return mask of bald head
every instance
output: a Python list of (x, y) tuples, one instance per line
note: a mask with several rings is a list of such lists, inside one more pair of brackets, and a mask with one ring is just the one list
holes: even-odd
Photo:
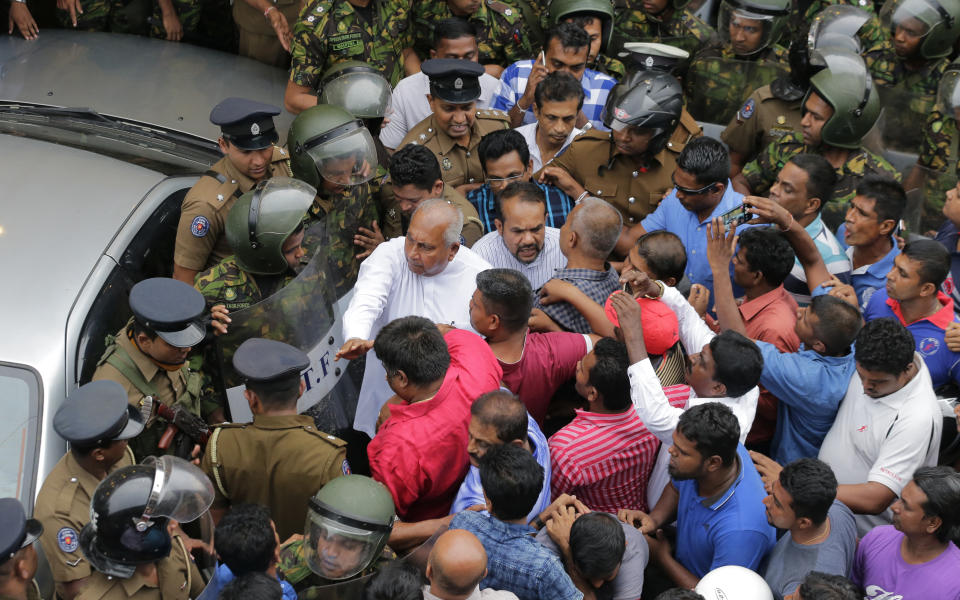
[(622, 218), (619, 212), (604, 200), (594, 197), (585, 197), (568, 215), (569, 226), (581, 241), (580, 248), (584, 255), (596, 259), (606, 259), (614, 249), (622, 228)]
[(463, 224), (463, 215), (458, 207), (442, 199), (435, 198), (423, 201), (416, 208), (411, 218), (410, 228), (416, 227), (423, 230), (433, 230), (442, 226), (444, 242), (448, 247), (459, 241)]
[(451, 529), (439, 536), (428, 558), (427, 576), (431, 583), (431, 593), (447, 600), (457, 600), (468, 597), (487, 573), (487, 556), (483, 546), (475, 535), (465, 530)]

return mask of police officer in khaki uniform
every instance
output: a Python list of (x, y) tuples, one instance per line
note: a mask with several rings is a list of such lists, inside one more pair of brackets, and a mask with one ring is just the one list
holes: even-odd
[(422, 72), (428, 76), (430, 83), (430, 93), (428, 97), (433, 114), (411, 129), (399, 146), (414, 143), (424, 145), (433, 152), (440, 164), (444, 183), (457, 189), (463, 195), (483, 184), (484, 176), (477, 149), (482, 137), (492, 131), (509, 128), (509, 117), (502, 111), (490, 109), (476, 110), (475, 105), (481, 93), (479, 78), (484, 72), (483, 67), (474, 62), (460, 59), (429, 59), (422, 64)]
[(176, 239), (174, 258), (174, 278), (192, 286), (197, 273), (211, 267), (232, 253), (223, 235), (225, 219), (236, 198), (252, 189), (257, 182), (274, 175), (291, 176), (287, 151), (274, 145), (279, 139), (272, 118), (281, 112), (277, 107), (238, 98), (227, 98), (212, 109), (210, 116), (211, 122), (221, 127), (220, 148), (225, 156), (211, 167), (190, 190), (184, 199)]
[(0, 498), (0, 600), (41, 600), (40, 591), (34, 578), (38, 565), (38, 556), (33, 545), (43, 532), (43, 527), (37, 519), (27, 519), (23, 506), (17, 498)]
[(606, 200), (622, 214), (624, 228), (616, 247), (617, 254), (625, 256), (636, 239), (629, 230), (657, 207), (664, 194), (673, 187), (672, 175), (676, 165), (675, 155), (665, 148), (678, 124), (682, 108), (682, 91), (678, 80), (665, 73), (649, 72), (629, 90), (619, 96), (606, 108), (605, 121), (611, 132), (588, 131), (573, 141), (565, 152), (557, 157), (537, 175), (539, 181), (554, 184), (578, 202), (588, 195)]
[(73, 598), (91, 573), (91, 568), (79, 550), (79, 533), (90, 519), (90, 502), (98, 483), (115, 470), (136, 463), (127, 441), (143, 432), (144, 420), (139, 410), (127, 402), (127, 394), (121, 385), (112, 381), (93, 381), (75, 390), (54, 416), (53, 425), (55, 432), (70, 444), (70, 449), (57, 463), (44, 482), (37, 497), (35, 516), (46, 526), (40, 540), (51, 569), (57, 593), (62, 598)]
[[(89, 506), (90, 520), (79, 533), (80, 546), (84, 556), (95, 570), (78, 596), (77, 600), (186, 600), (197, 597), (206, 585), (183, 540), (185, 536), (176, 524), (193, 522), (206, 513), (213, 499), (212, 486), (200, 469), (187, 461), (170, 455), (159, 458), (149, 457), (141, 464), (118, 469), (106, 477), (96, 488)], [(212, 539), (204, 538), (200, 550), (212, 544)]]
[(317, 430), (312, 417), (297, 414), (297, 401), (306, 387), (300, 373), (310, 365), (308, 355), (282, 342), (253, 337), (240, 345), (232, 359), (234, 368), (245, 380), (245, 395), (254, 416), (253, 422), (228, 424), (213, 430), (201, 467), (214, 483), (216, 497), (212, 510), (216, 520), (233, 503), (256, 503), (266, 506), (271, 511), (280, 540), (302, 531), (310, 498), (320, 487), (338, 476), (351, 473), (346, 456), (346, 442)]
[(93, 376), (93, 381), (108, 380), (118, 382), (125, 390), (129, 403), (149, 416), (144, 431), (130, 442), (135, 455), (142, 457), (161, 454), (168, 450), (189, 456), (195, 444), (202, 443), (208, 433), (202, 417), (207, 417), (212, 422), (224, 421), (222, 410), (214, 399), (202, 393), (202, 375), (186, 367), (186, 359), (192, 347), (200, 343), (205, 337), (205, 328), (201, 318), (205, 310), (205, 300), (198, 290), (177, 280), (166, 278), (153, 278), (137, 283), (130, 292), (129, 303), (133, 316), (108, 344)]

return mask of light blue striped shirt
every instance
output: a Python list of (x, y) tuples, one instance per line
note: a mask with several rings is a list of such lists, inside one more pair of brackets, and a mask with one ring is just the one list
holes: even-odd
[(545, 237), (543, 249), (534, 261), (528, 264), (521, 263), (507, 248), (500, 234), (495, 230), (485, 235), (475, 243), (471, 249), (495, 268), (506, 268), (521, 272), (530, 282), (533, 289), (537, 290), (547, 281), (552, 278), (556, 270), (564, 268), (567, 262), (559, 247), (559, 229), (551, 227), (545, 227)]

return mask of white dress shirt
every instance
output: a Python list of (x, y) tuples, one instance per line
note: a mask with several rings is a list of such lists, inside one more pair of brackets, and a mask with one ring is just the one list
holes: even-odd
[[(516, 127), (515, 130), (523, 136), (530, 150), (530, 156), (533, 161), (533, 173), (537, 172), (543, 167), (543, 163), (540, 150), (536, 140), (536, 132), (539, 124), (536, 122)], [(564, 142), (560, 150), (558, 150), (557, 155), (563, 152), (569, 146), (573, 139), (582, 133), (582, 129), (574, 128)]]
[[(392, 93), (391, 112), (387, 114), (389, 121), (380, 132), (380, 140), (386, 148), (396, 149), (411, 129), (433, 113), (426, 97), (429, 93), (429, 78), (420, 71), (399, 81)], [(481, 94), (475, 106), (479, 109), (489, 108), (494, 94), (499, 85), (499, 80), (485, 72), (480, 78)]]
[(485, 235), (473, 245), (472, 250), (495, 268), (504, 268), (518, 271), (528, 278), (533, 290), (537, 290), (547, 281), (553, 277), (556, 270), (564, 268), (567, 262), (559, 247), (559, 229), (545, 226), (545, 235), (543, 248), (535, 260), (528, 264), (522, 263), (508, 250), (499, 232), (493, 231)]
[[(414, 315), (472, 331), (469, 314), (469, 302), (476, 288), (476, 274), (491, 267), (468, 248), (461, 245), (454, 258), (441, 273), (429, 277), (413, 273), (408, 267), (404, 251), (405, 237), (398, 237), (380, 244), (361, 264), (353, 296), (343, 318), (343, 339), (348, 340), (354, 338), (373, 340), (382, 327), (397, 318)], [(384, 368), (372, 350), (367, 353), (365, 371), (353, 427), (373, 437), (379, 410), (392, 393), (386, 382)]]

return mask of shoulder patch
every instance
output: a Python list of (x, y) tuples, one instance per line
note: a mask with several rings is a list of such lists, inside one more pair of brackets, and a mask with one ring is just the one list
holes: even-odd
[[(303, 430), (322, 439), (337, 448), (345, 447), (348, 443), (333, 435), (324, 432), (319, 430), (314, 427), (303, 428)], [(349, 465), (345, 459), (344, 462), (349, 469)]]
[(486, 4), (489, 8), (498, 13), (508, 17), (512, 16), (513, 12), (511, 8), (506, 4), (497, 0), (486, 0)]
[(507, 113), (501, 110), (495, 109), (482, 109), (476, 112), (476, 117), (483, 119), (500, 120), (509, 122), (509, 117)]
[(75, 529), (68, 527), (62, 527), (57, 534), (57, 542), (60, 550), (67, 553), (72, 553), (76, 551), (79, 545), (79, 537)]
[(194, 237), (201, 238), (205, 237), (209, 231), (210, 227), (210, 223), (208, 219), (202, 215), (198, 215), (193, 220), (191, 224), (191, 232)]
[(743, 105), (738, 113), (739, 120), (747, 120), (751, 118), (754, 114), (755, 110), (755, 101), (753, 98), (749, 98)]
[(352, 471), (349, 464), (347, 459), (343, 459), (341, 466), (341, 470), (344, 475), (348, 475), (352, 474)]

